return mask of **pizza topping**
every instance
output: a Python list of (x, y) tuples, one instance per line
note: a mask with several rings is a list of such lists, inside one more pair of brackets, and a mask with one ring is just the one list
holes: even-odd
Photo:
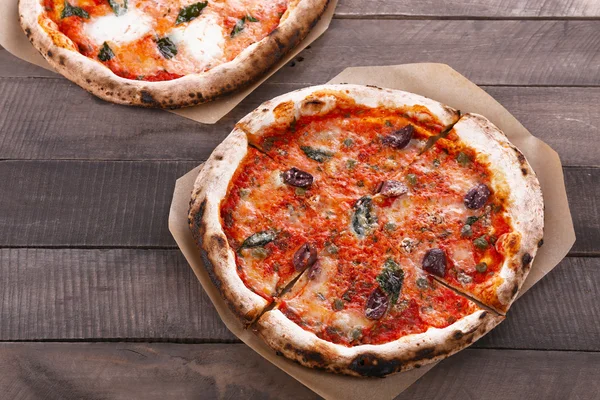
[(79, 7), (73, 6), (67, 1), (64, 2), (64, 7), (61, 13), (60, 18), (62, 19), (73, 16), (77, 16), (82, 18), (89, 19), (90, 17), (88, 13), (86, 11)]
[(332, 308), (338, 311), (342, 310), (344, 308), (344, 304), (342, 300), (337, 298), (332, 302)]
[(125, 0), (121, 3), (120, 3), (116, 0), (108, 0), (108, 2), (115, 15), (118, 16), (124, 15), (128, 8), (128, 2), (129, 1)]
[(301, 146), (301, 149), (307, 157), (317, 162), (322, 163), (329, 160), (335, 154), (331, 152), (326, 150), (313, 148), (309, 146)]
[(321, 271), (321, 265), (318, 259), (312, 264), (308, 272), (308, 278), (309, 280), (313, 280), (317, 278)]
[(174, 25), (178, 25), (183, 23), (188, 22), (198, 17), (202, 11), (208, 4), (208, 2), (199, 2), (187, 6), (182, 8), (179, 12), (176, 20)]
[(230, 35), (232, 38), (242, 31), (244, 29), (246, 21), (251, 22), (259, 22), (259, 20), (255, 18), (250, 15), (247, 15), (237, 21)]
[(475, 267), (475, 268), (478, 272), (482, 273), (486, 272), (488, 267), (486, 262), (479, 262)]
[(381, 195), (388, 197), (398, 197), (408, 193), (408, 187), (404, 183), (394, 180), (388, 180), (380, 183), (377, 190)]
[(98, 58), (99, 60), (104, 62), (108, 61), (114, 57), (115, 56), (113, 52), (107, 43), (108, 42), (104, 42), (98, 54)]
[(486, 239), (485, 235), (483, 235), (474, 240), (473, 243), (477, 249), (478, 248), (480, 250), (485, 250), (487, 249), (489, 245), (487, 240)]
[(159, 52), (167, 59), (170, 59), (177, 55), (178, 51), (176, 46), (169, 37), (163, 37), (156, 41)]
[(444, 277), (447, 264), (445, 252), (439, 248), (435, 248), (427, 251), (423, 259), (422, 265), (424, 270), (432, 274), (440, 277)]
[(406, 179), (407, 177), (407, 180), (411, 186), (415, 186), (417, 182), (417, 179), (415, 174), (407, 174)]
[(416, 285), (419, 289), (424, 290), (428, 289), (429, 288), (429, 284), (427, 279), (423, 277), (419, 277), (416, 281)]
[(464, 237), (471, 237), (473, 233), (472, 228), (470, 224), (465, 224), (461, 229), (461, 236)]
[(460, 151), (456, 157), (456, 160), (460, 165), (464, 167), (468, 165), (471, 161), (469, 157), (466, 153)]
[(368, 319), (373, 320), (377, 320), (383, 317), (386, 312), (388, 308), (389, 302), (388, 297), (379, 286), (376, 289), (372, 291), (367, 301), (365, 309), (365, 315)]
[(296, 271), (302, 271), (311, 266), (314, 265), (317, 259), (317, 252), (314, 246), (307, 242), (300, 247), (293, 255), (293, 264)]
[(409, 143), (413, 136), (414, 131), (414, 127), (412, 125), (408, 125), (398, 130), (393, 132), (389, 135), (383, 138), (382, 143), (386, 145), (395, 149), (402, 149), (406, 147)]
[(464, 198), (464, 203), (467, 208), (472, 209), (478, 209), (484, 206), (491, 194), (491, 192), (487, 185), (480, 183), (468, 191)]
[(372, 209), (372, 199), (368, 196), (364, 196), (357, 201), (354, 207), (354, 212), (352, 216), (352, 230), (360, 237), (364, 237), (368, 233), (369, 233), (373, 226), (377, 222), (377, 218), (375, 214)]
[(285, 183), (299, 188), (307, 188), (311, 186), (313, 182), (313, 176), (307, 172), (298, 169), (294, 167), (282, 173), (282, 178)]
[(96, 17), (83, 25), (83, 30), (86, 36), (90, 38), (94, 43), (99, 44), (105, 42), (109, 42), (119, 45), (130, 43), (142, 38), (148, 34), (153, 30), (153, 22), (151, 17), (137, 8), (133, 8), (122, 15), (118, 16), (113, 13), (102, 16)]
[(376, 279), (383, 291), (387, 293), (391, 300), (391, 304), (395, 304), (397, 301), (401, 291), (404, 279), (404, 272), (396, 262), (389, 257), (385, 262), (382, 272), (378, 275)]
[(246, 248), (251, 248), (256, 247), (263, 246), (275, 240), (276, 236), (275, 232), (271, 230), (266, 230), (268, 231), (263, 231), (256, 233), (245, 239), (240, 248), (240, 250)]

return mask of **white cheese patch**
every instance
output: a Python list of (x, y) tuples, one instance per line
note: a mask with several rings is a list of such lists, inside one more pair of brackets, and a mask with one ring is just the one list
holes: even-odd
[(215, 61), (219, 61), (224, 57), (223, 46), (225, 41), (223, 28), (219, 24), (217, 18), (213, 15), (207, 14), (195, 19), (185, 26), (174, 28), (168, 36), (179, 47), (184, 47), (187, 54), (197, 61), (197, 69), (203, 69), (215, 64)]
[(122, 44), (132, 42), (143, 37), (153, 30), (153, 19), (136, 8), (131, 8), (125, 14), (118, 16), (112, 13), (97, 18), (93, 18), (90, 22), (84, 24), (84, 31), (87, 37), (91, 38), (96, 44), (100, 45), (105, 42), (110, 42), (118, 44)]

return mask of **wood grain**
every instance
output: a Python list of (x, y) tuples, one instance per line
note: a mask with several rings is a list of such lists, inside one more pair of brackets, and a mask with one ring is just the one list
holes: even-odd
[[(80, 341), (124, 340), (165, 341), (204, 343), (209, 342), (238, 342), (237, 338), (228, 331), (179, 250), (153, 250), (1, 249), (0, 254), (0, 318), (0, 341), (43, 340)], [(600, 279), (600, 258), (567, 258), (513, 306), (506, 321), (474, 346), (480, 348), (490, 348), (600, 351), (600, 288), (596, 284)], [(541, 313), (541, 309), (553, 311)]]
[(558, 18), (572, 18), (585, 17), (590, 18), (600, 16), (600, 4), (594, 1), (586, 0), (575, 0), (571, 1), (551, 0), (547, 1), (531, 0), (471, 1), (467, 0), (451, 1), (427, 0), (382, 0), (370, 2), (359, 0), (341, 0), (338, 4), (336, 11), (336, 18), (359, 18), (364, 17), (375, 18), (379, 17), (390, 18), (416, 17), (439, 18), (531, 18), (535, 17)]
[[(124, 399), (137, 398), (152, 399), (177, 398), (212, 399), (221, 398), (262, 398), (309, 399), (318, 398), (315, 394), (244, 345), (191, 344), (65, 343), (0, 343), (0, 384), (8, 398), (29, 399), (45, 398), (52, 399)], [(398, 399), (497, 399), (500, 392), (503, 398), (527, 398), (532, 397), (560, 399), (594, 399), (600, 390), (597, 372), (600, 367), (600, 354), (583, 352), (526, 351), (468, 349), (442, 362), (402, 394)]]
[[(64, 79), (43, 79), (14, 78), (0, 80), (0, 109), (5, 110), (0, 116), (0, 159), (65, 159), (158, 160), (162, 159), (193, 160), (206, 159), (215, 147), (231, 130), (236, 121), (264, 101), (303, 86), (298, 84), (265, 83), (216, 125), (203, 125), (167, 112), (119, 106), (97, 100)], [(564, 165), (600, 165), (595, 145), (600, 131), (600, 113), (596, 112), (600, 99), (600, 88), (528, 87), (499, 87), (489, 86), (484, 88), (518, 118), (532, 133), (552, 146), (560, 154)], [(64, 101), (54, 102), (55, 96), (64, 96)], [(94, 111), (94, 118), (89, 117), (90, 106)]]
[[(10, 196), (0, 196), (0, 226), (5, 227), (0, 232), (0, 247), (165, 247), (174, 248), (175, 244), (167, 228), (168, 214), (175, 181), (179, 177), (197, 165), (200, 161), (173, 162), (169, 161), (0, 161), (0, 193), (10, 193)], [(566, 186), (578, 239), (571, 252), (580, 255), (600, 255), (600, 242), (594, 238), (600, 228), (600, 216), (598, 202), (600, 195), (600, 169), (584, 167), (564, 168)]]
[[(421, 62), (438, 62), (448, 64), (474, 82), (480, 85), (579, 85), (600, 86), (600, 54), (597, 50), (600, 46), (597, 21), (513, 20), (409, 20), (401, 21), (387, 20), (369, 21), (350, 19), (337, 19), (332, 22), (328, 31), (300, 54), (296, 61), (279, 70), (269, 81), (273, 83), (293, 83), (305, 85), (324, 83), (348, 66), (387, 65)], [(9, 67), (1, 76), (23, 76), (18, 67)], [(48, 72), (39, 69), (42, 76), (48, 76)], [(25, 76), (33, 76), (28, 72)]]

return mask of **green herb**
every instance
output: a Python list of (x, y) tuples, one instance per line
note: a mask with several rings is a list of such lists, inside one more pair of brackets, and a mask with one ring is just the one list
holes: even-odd
[(352, 146), (354, 142), (353, 141), (351, 138), (346, 138), (343, 142), (343, 143), (346, 147), (350, 147)]
[(170, 59), (174, 57), (178, 53), (176, 45), (167, 37), (162, 37), (164, 38), (159, 39), (156, 41), (158, 48), (159, 52), (167, 59)]
[(344, 304), (342, 300), (337, 298), (333, 301), (333, 308), (338, 311), (343, 309), (344, 308)]
[(208, 5), (207, 1), (203, 2), (200, 2), (189, 5), (185, 7), (180, 10), (176, 19), (175, 24), (176, 25), (191, 21), (199, 16), (204, 8)]
[(348, 159), (347, 162), (347, 169), (352, 170), (354, 169), (357, 163), (357, 161), (352, 159)]
[(111, 59), (115, 56), (112, 50), (108, 45), (107, 42), (104, 42), (98, 54), (98, 59), (103, 62), (109, 61)]
[(244, 188), (239, 190), (239, 194), (240, 198), (245, 199), (247, 199), (250, 193), (250, 189)]
[(393, 305), (397, 302), (403, 284), (404, 276), (404, 272), (396, 262), (390, 258), (385, 261), (383, 269), (376, 279), (383, 291), (387, 293)]
[(423, 290), (429, 288), (429, 283), (427, 279), (423, 277), (419, 277), (416, 281), (416, 284), (419, 289)]
[(456, 157), (457, 162), (463, 167), (468, 165), (471, 161), (469, 156), (463, 152), (459, 152), (457, 156)]
[(388, 120), (385, 120), (385, 125), (388, 127), (392, 127), (392, 123)]
[(259, 22), (259, 20), (254, 17), (250, 15), (248, 15), (244, 18), (246, 18), (246, 21), (251, 22)]
[(485, 237), (485, 235), (483, 235), (473, 241), (474, 245), (480, 250), (486, 250), (488, 247), (488, 243)]
[(238, 34), (243, 30), (245, 26), (245, 22), (259, 22), (259, 20), (250, 15), (246, 15), (248, 16), (243, 17), (239, 20), (236, 23), (230, 35), (232, 38)]
[(358, 187), (364, 187), (364, 181), (362, 180), (358, 180), (360, 181), (356, 181), (358, 182), (356, 183)]
[(296, 131), (296, 127), (297, 121), (295, 117), (294, 117), (289, 127), (291, 132), (295, 132)]
[(389, 222), (384, 225), (384, 229), (389, 232), (393, 231), (397, 228), (396, 224), (392, 222)]
[(127, 0), (123, 0), (123, 4), (121, 4), (115, 0), (108, 0), (108, 2), (111, 8), (116, 16), (120, 16), (124, 14), (127, 11), (128, 7), (128, 2)]
[(433, 165), (436, 169), (437, 168), (440, 166), (440, 160), (436, 158), (436, 159), (433, 160)]
[(351, 331), (350, 336), (352, 341), (358, 340), (362, 335), (362, 329), (360, 328), (356, 328)]
[(251, 252), (252, 256), (258, 259), (263, 260), (269, 255), (268, 250), (267, 250), (263, 247), (255, 247), (257, 248), (253, 248)]
[(372, 209), (372, 200), (369, 196), (364, 196), (357, 201), (354, 208), (354, 212), (352, 216), (352, 228), (358, 236), (363, 237), (371, 230), (372, 226), (377, 223), (377, 218)]
[(461, 236), (464, 237), (471, 237), (472, 235), (473, 234), (471, 225), (467, 225), (469, 224), (465, 225), (461, 228)]
[(486, 272), (487, 268), (488, 268), (487, 263), (483, 262), (479, 262), (475, 267), (478, 272), (482, 273)]
[(416, 176), (415, 174), (408, 174), (407, 176), (407, 180), (411, 186), (412, 186), (416, 185), (417, 181)]
[(466, 221), (467, 226), (468, 225), (471, 225), (475, 223), (479, 218), (480, 217), (474, 216), (469, 216)]
[(256, 233), (245, 239), (240, 248), (240, 250), (244, 248), (252, 248), (256, 247), (263, 246), (275, 240), (276, 236), (275, 232), (270, 230), (266, 230), (268, 231), (263, 231)]
[(325, 296), (321, 293), (317, 293), (317, 297), (321, 300), (324, 301), (326, 300)]
[(335, 244), (331, 244), (327, 247), (327, 251), (331, 254), (337, 254), (339, 250), (339, 249)]
[(307, 146), (301, 146), (301, 150), (304, 152), (307, 157), (311, 159), (320, 163), (322, 163), (329, 160), (333, 155), (333, 153), (325, 150), (317, 149)]
[(305, 195), (306, 191), (306, 189), (305, 188), (297, 187), (295, 189), (295, 194), (299, 196), (301, 196)]
[(86, 11), (79, 7), (73, 6), (69, 3), (66, 0), (64, 3), (64, 7), (61, 13), (60, 18), (62, 19), (73, 16), (77, 16), (82, 18), (89, 19), (89, 15)]

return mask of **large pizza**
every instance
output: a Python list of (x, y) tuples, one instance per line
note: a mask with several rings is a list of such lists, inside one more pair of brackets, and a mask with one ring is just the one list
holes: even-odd
[(19, 9), (21, 26), (32, 43), (55, 69), (69, 79), (103, 99), (122, 104), (173, 108), (199, 104), (236, 90), (259, 78), (288, 51), (304, 38), (326, 8), (327, 0), (152, 0), (20, 0)]
[(306, 366), (359, 376), (383, 376), (441, 359), (469, 345), (502, 321), (525, 279), (543, 236), (543, 200), (537, 177), (522, 153), (483, 115), (461, 114), (457, 110), (415, 94), (358, 85), (325, 85), (299, 90), (268, 101), (241, 120), (222, 144), (216, 148), (197, 178), (190, 205), (189, 224), (208, 272), (233, 312), (279, 353)]

